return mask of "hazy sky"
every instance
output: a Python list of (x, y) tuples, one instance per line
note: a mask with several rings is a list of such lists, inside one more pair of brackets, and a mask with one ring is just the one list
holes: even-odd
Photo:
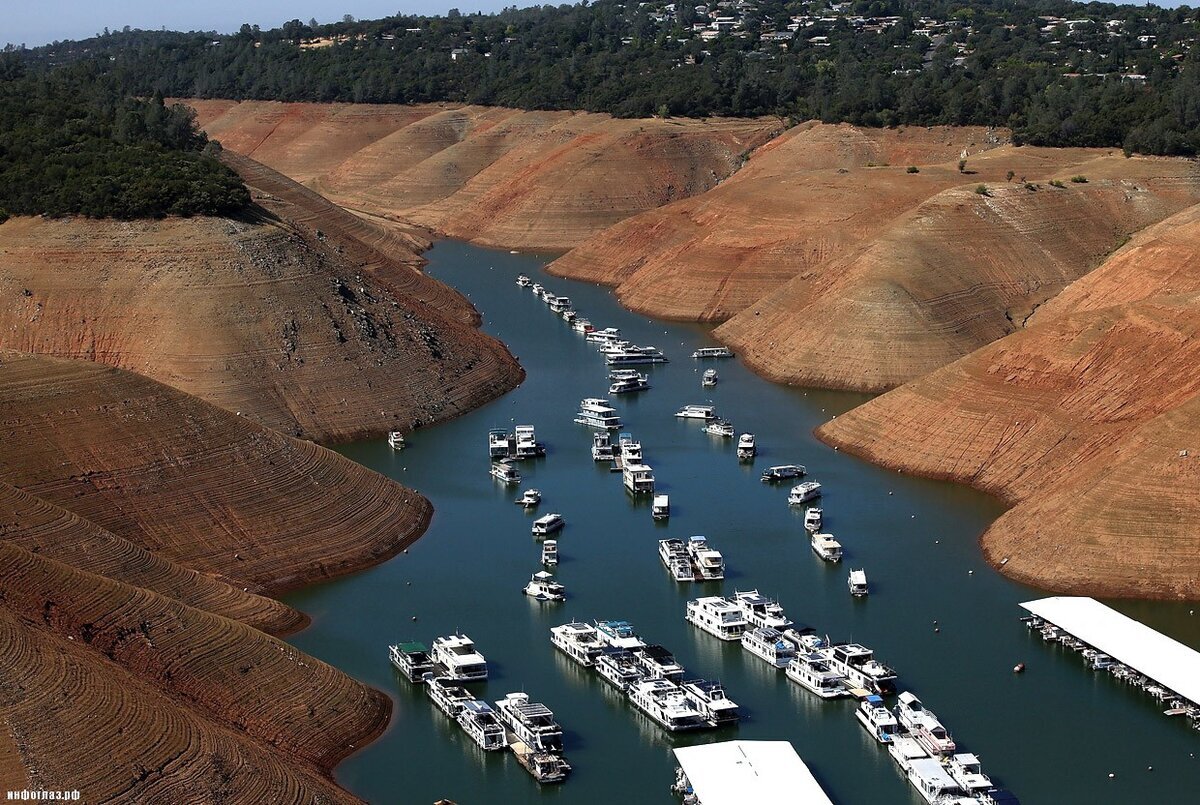
[[(0, 29), (0, 43), (26, 44), (31, 47), (56, 40), (87, 38), (106, 27), (118, 29), (126, 25), (142, 29), (213, 30), (230, 33), (246, 21), (268, 29), (291, 19), (334, 21), (349, 13), (359, 18), (372, 19), (396, 13), (442, 13), (454, 6), (464, 12), (495, 11), (507, 5), (532, 5), (537, 0), (198, 0), (15, 0), (7, 0)], [(1182, 0), (1165, 0), (1161, 5), (1173, 7), (1181, 4)]]
[(26, 44), (31, 47), (57, 40), (87, 38), (106, 28), (119, 29), (126, 25), (136, 28), (155, 29), (235, 31), (244, 21), (269, 29), (293, 18), (307, 21), (312, 17), (323, 23), (338, 20), (347, 13), (359, 18), (372, 19), (399, 13), (443, 13), (454, 6), (463, 11), (496, 11), (508, 5), (532, 5), (531, 0), (198, 0), (11, 0), (4, 2), (3, 22), (0, 26), (0, 43)]

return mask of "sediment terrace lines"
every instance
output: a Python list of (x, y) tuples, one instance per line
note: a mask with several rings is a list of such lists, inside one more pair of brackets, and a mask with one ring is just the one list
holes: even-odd
[[(595, 113), (534, 111), (469, 106), (423, 105), (413, 106), (295, 105), (249, 101), (236, 104), (189, 101), (198, 111), (200, 124), (230, 150), (250, 155), (285, 174), (297, 178), (341, 204), (393, 219), (412, 222), (443, 234), (497, 247), (565, 249), (624, 217), (711, 188), (738, 169), (743, 158), (780, 129), (778, 120), (619, 120)], [(333, 148), (338, 164), (314, 145), (323, 139), (337, 141), (343, 131), (347, 137)], [(379, 120), (367, 123), (373, 109)]]
[(6, 484), (0, 484), (0, 538), (33, 552), (93, 574), (147, 589), (202, 610), (237, 620), (272, 634), (285, 634), (301, 628), (308, 621), (302, 614), (273, 599), (245, 591), (228, 580), (201, 574), (142, 548), (105, 530), (62, 508)]
[(0, 466), (1, 480), (58, 505), (131, 542), (187, 566), (278, 591), (361, 568), (394, 554), (420, 536), (429, 517), (429, 506), (420, 496), (323, 448), (284, 437), (236, 415), (130, 373), (91, 364), (5, 353), (0, 356), (0, 435), (10, 447)]
[(205, 218), (133, 222), (15, 219), (0, 227), (0, 308), (0, 347), (101, 361), (143, 373), (287, 433), (329, 442), (377, 435), (455, 416), (511, 388), (523, 377), (515, 361), (499, 343), (474, 329), (479, 315), (465, 299), (400, 260), (415, 257), (404, 239), (346, 212), (253, 161), (230, 156), (246, 176), (262, 206), (279, 219), (263, 223)]

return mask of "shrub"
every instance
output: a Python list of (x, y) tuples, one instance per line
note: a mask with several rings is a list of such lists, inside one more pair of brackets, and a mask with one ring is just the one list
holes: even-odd
[(1081, 184), (1089, 182), (1085, 176), (1079, 175), (1074, 176), (1069, 180), (1073, 183)]
[(914, 174), (919, 173), (919, 168), (915, 166), (907, 166), (906, 173), (910, 174)]
[(1064, 188), (1065, 186), (1062, 181), (1057, 179), (1052, 179), (1049, 183), (1052, 187), (1059, 188)]
[(976, 187), (974, 192), (980, 195), (985, 196), (990, 196), (990, 193), (986, 185), (981, 184)]

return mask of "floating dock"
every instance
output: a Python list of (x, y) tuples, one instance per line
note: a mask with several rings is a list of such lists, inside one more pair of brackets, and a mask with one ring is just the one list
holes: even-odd
[(736, 740), (673, 749), (680, 768), (677, 785), (687, 790), (698, 805), (745, 805), (749, 803), (770, 803), (774, 805), (833, 805), (789, 741), (758, 741)]
[(1194, 707), (1200, 704), (1200, 653), (1193, 649), (1091, 598), (1058, 596), (1022, 603), (1022, 607), (1036, 617), (1095, 649), (1106, 654)]

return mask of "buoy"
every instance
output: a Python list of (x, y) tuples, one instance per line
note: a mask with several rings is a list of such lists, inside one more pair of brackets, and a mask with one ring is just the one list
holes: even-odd
[(417, 620), (417, 615), (416, 617), (415, 615), (411, 617), (411, 621), (416, 622)]
[(1024, 672), (1026, 667), (1024, 663), (1021, 662), (1014, 666), (1013, 672), (1018, 674)]
[(1153, 771), (1153, 766), (1151, 765), (1146, 769), (1149, 771)]
[(940, 633), (940, 627), (935, 627), (934, 632), (936, 633)]
[(938, 544), (940, 544), (940, 540), (935, 540), (935, 545)]
[(1115, 774), (1113, 773), (1109, 773), (1108, 776), (1111, 779), (1115, 778)]
[(407, 581), (409, 582), (406, 582), (406, 586), (411, 586), (412, 582), (411, 581)]
[(890, 496), (894, 494), (894, 492), (893, 491), (889, 491), (888, 494)]
[(968, 575), (973, 575), (973, 570), (969, 570), (968, 573)]

